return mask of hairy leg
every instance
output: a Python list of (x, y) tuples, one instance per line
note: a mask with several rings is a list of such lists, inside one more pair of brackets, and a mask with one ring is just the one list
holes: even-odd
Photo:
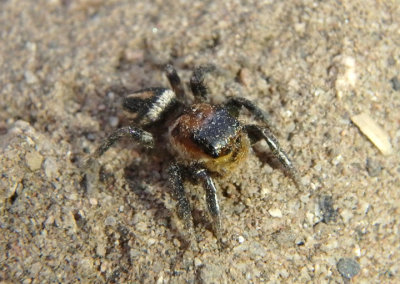
[(211, 72), (215, 70), (215, 66), (211, 65), (206, 65), (208, 66), (201, 66), (194, 69), (192, 76), (190, 80), (190, 84), (192, 92), (197, 102), (202, 102), (207, 100), (207, 92), (208, 94), (207, 88), (204, 83), (204, 78), (205, 74)]
[(172, 190), (173, 197), (174, 197), (177, 203), (177, 212), (178, 216), (184, 223), (184, 228), (186, 231), (185, 237), (190, 240), (190, 245), (193, 251), (198, 251), (197, 239), (196, 238), (193, 223), (191, 208), (189, 201), (186, 196), (185, 189), (183, 185), (183, 167), (176, 163), (172, 163), (168, 169), (169, 179), (169, 183)]
[(277, 158), (284, 168), (294, 181), (296, 185), (299, 190), (303, 191), (303, 186), (300, 180), (299, 174), (293, 164), (290, 160), (285, 152), (280, 146), (278, 141), (271, 131), (266, 127), (262, 127), (258, 125), (246, 125), (245, 130), (250, 138), (254, 142), (264, 139), (272, 151), (273, 155)]
[(154, 140), (152, 134), (141, 129), (131, 126), (127, 126), (118, 129), (111, 133), (96, 150), (95, 152), (86, 159), (83, 166), (86, 168), (90, 166), (93, 161), (103, 155), (111, 146), (122, 138), (127, 136), (131, 137), (134, 141), (139, 143), (147, 147), (152, 147), (154, 144)]
[(165, 67), (165, 69), (166, 75), (173, 90), (177, 96), (177, 97), (180, 101), (185, 102), (185, 94), (183, 86), (181, 82), (181, 80), (175, 69), (171, 64), (167, 64)]
[(187, 230), (193, 230), (193, 224), (191, 212), (191, 207), (189, 202), (186, 196), (185, 190), (183, 184), (182, 170), (180, 165), (174, 163), (168, 168), (169, 180), (173, 195), (177, 202), (177, 210), (178, 216), (182, 219)]
[(221, 233), (222, 227), (220, 210), (218, 200), (216, 187), (211, 177), (205, 168), (195, 169), (194, 173), (198, 180), (202, 181), (202, 185), (206, 192), (206, 198), (207, 208), (210, 215), (212, 219), (212, 224), (214, 232), (218, 240), (219, 244), (221, 244)]
[(239, 114), (240, 109), (243, 107), (247, 109), (250, 113), (254, 115), (256, 119), (262, 122), (270, 129), (274, 131), (276, 131), (275, 130), (270, 121), (267, 114), (255, 104), (251, 101), (247, 99), (240, 97), (230, 97), (226, 103), (224, 104), (227, 108), (233, 115), (237, 117)]

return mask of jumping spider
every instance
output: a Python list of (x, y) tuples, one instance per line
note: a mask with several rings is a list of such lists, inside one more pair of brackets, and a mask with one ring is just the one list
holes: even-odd
[[(196, 67), (190, 80), (190, 85), (195, 101), (191, 104), (187, 103), (187, 97), (178, 74), (172, 65), (166, 65), (165, 72), (172, 89), (158, 87), (143, 89), (127, 95), (123, 101), (123, 108), (135, 116), (131, 125), (117, 129), (105, 140), (89, 158), (92, 162), (103, 154), (117, 141), (123, 137), (128, 136), (143, 146), (154, 147), (154, 136), (148, 130), (155, 127), (163, 129), (168, 128), (168, 141), (171, 152), (177, 156), (176, 161), (171, 164), (168, 170), (170, 187), (177, 202), (177, 214), (183, 220), (185, 228), (192, 238), (194, 234), (191, 207), (184, 189), (184, 180), (189, 178), (202, 184), (205, 189), (207, 208), (212, 220), (212, 224), (215, 235), (220, 243), (222, 226), (216, 186), (211, 176), (227, 174), (245, 158), (251, 145), (260, 140), (264, 139), (274, 155), (293, 179), (298, 189), (302, 187), (296, 170), (272, 133), (266, 114), (252, 102), (242, 97), (230, 97), (225, 103), (218, 105), (213, 105), (207, 102), (207, 89), (203, 82), (205, 73), (214, 70), (213, 66)], [(247, 109), (261, 125), (254, 124), (244, 125), (238, 120), (239, 112), (241, 108)]]

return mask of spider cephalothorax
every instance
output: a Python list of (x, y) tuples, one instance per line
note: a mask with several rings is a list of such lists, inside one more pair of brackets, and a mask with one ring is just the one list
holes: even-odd
[(172, 147), (178, 154), (183, 159), (188, 163), (195, 161), (200, 164), (203, 164), (209, 171), (221, 173), (226, 173), (240, 161), (244, 158), (247, 153), (249, 142), (247, 137), (243, 134), (242, 127), (238, 120), (231, 115), (225, 108), (219, 107), (204, 103), (199, 103), (191, 106), (180, 116), (176, 120), (169, 130), (169, 137)]
[[(219, 241), (221, 237), (221, 220), (216, 187), (211, 176), (216, 173), (222, 175), (229, 174), (233, 167), (237, 166), (248, 154), (251, 144), (263, 139), (265, 140), (275, 156), (294, 180), (297, 186), (301, 187), (297, 173), (291, 162), (270, 130), (270, 125), (264, 112), (249, 100), (239, 97), (230, 97), (224, 104), (214, 105), (207, 102), (207, 90), (203, 82), (205, 72), (211, 71), (213, 67), (200, 67), (195, 69), (190, 81), (190, 85), (195, 100), (193, 104), (189, 104), (179, 77), (172, 65), (166, 65), (166, 73), (172, 88), (150, 88), (141, 90), (128, 95), (124, 99), (123, 108), (134, 115), (132, 125), (115, 130), (98, 148), (89, 160), (99, 157), (118, 140), (125, 136), (129, 136), (144, 146), (155, 147), (153, 136), (148, 130), (158, 126), (167, 128), (169, 147), (177, 159), (168, 168), (170, 186), (177, 201), (177, 213), (184, 222), (186, 228), (193, 236), (193, 225), (190, 205), (183, 185), (184, 177), (191, 176), (195, 180), (201, 182), (206, 192), (206, 201), (208, 210), (212, 218), (213, 228)], [(242, 124), (238, 119), (239, 110), (244, 107), (262, 124)]]

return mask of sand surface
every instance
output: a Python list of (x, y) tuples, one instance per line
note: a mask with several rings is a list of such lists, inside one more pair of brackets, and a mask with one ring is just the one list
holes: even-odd
[[(7, 283), (105, 283), (344, 283), (400, 283), (400, 208), (400, 5), (398, 1), (247, 1), (198, 1), (14, 0), (1, 0), (0, 5), (0, 211), (0, 281)], [(249, 157), (232, 175), (216, 179), (223, 218), (223, 250), (219, 250), (208, 219), (201, 186), (185, 184), (191, 199), (199, 251), (187, 250), (181, 223), (175, 214), (175, 203), (168, 188), (166, 169), (171, 159), (163, 144), (150, 152), (126, 139), (108, 151), (85, 178), (79, 168), (81, 162), (112, 130), (129, 123), (120, 103), (128, 91), (153, 86), (169, 86), (162, 69), (166, 63), (172, 63), (186, 83), (194, 66), (211, 63), (217, 65), (217, 71), (206, 78), (212, 103), (219, 103), (231, 95), (241, 95), (255, 102), (269, 114), (283, 148), (287, 151), (300, 173), (305, 190), (300, 192), (271, 156), (264, 142), (259, 143)], [(351, 119), (360, 114), (369, 117), (378, 127), (380, 144), (360, 130), (369, 125), (361, 126)], [(242, 112), (243, 121), (253, 120), (248, 113)]]

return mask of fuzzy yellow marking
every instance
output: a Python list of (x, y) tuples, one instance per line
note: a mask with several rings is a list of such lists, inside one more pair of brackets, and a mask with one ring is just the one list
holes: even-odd
[(235, 149), (228, 154), (217, 158), (210, 158), (202, 159), (207, 169), (211, 171), (216, 172), (223, 174), (227, 173), (231, 171), (241, 163), (247, 155), (249, 151), (250, 144), (249, 140), (245, 135), (241, 134), (241, 142), (238, 149)]

